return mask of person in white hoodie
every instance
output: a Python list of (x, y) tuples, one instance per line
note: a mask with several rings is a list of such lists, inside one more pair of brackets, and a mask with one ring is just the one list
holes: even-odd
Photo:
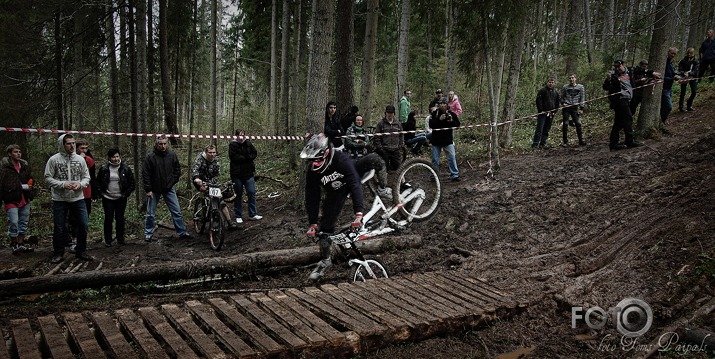
[(84, 158), (77, 154), (75, 150), (76, 142), (72, 134), (63, 134), (58, 139), (59, 152), (49, 158), (45, 167), (44, 175), (46, 184), (50, 187), (53, 206), (54, 229), (53, 234), (53, 256), (50, 262), (54, 264), (60, 263), (63, 259), (66, 237), (66, 220), (68, 213), (76, 218), (78, 225), (75, 251), (75, 256), (79, 259), (89, 261), (94, 259), (87, 254), (87, 232), (88, 220), (83, 191), (90, 183), (90, 174)]

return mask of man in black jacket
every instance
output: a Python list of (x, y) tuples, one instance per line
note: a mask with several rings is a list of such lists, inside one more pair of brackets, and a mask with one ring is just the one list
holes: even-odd
[(543, 149), (548, 148), (547, 143), (548, 135), (552, 125), (553, 119), (560, 105), (560, 97), (558, 91), (555, 90), (555, 80), (550, 77), (544, 87), (537, 92), (536, 103), (538, 113), (537, 118), (537, 124), (532, 144), (532, 148), (539, 148)]
[(447, 97), (442, 97), (439, 101), (439, 108), (430, 115), (429, 126), (433, 130), (430, 142), (432, 145), (432, 164), (436, 172), (439, 172), (439, 163), (442, 150), (446, 152), (447, 161), (450, 174), (450, 180), (455, 181), (460, 181), (459, 172), (456, 160), (456, 152), (453, 139), (453, 128), (461, 126), (458, 116), (453, 112), (449, 110)]
[[(609, 147), (611, 151), (634, 147), (642, 146), (643, 142), (635, 141), (634, 137), (633, 122), (633, 116), (630, 109), (630, 102), (633, 95), (633, 90), (630, 75), (623, 60), (614, 60), (614, 70), (607, 73), (603, 86), (604, 90), (608, 91), (609, 95), (610, 108), (614, 110), (615, 115), (613, 124), (610, 135)], [(625, 144), (618, 143), (621, 129), (625, 134)]]
[(247, 138), (243, 130), (236, 130), (234, 139), (229, 145), (230, 171), (231, 178), (234, 184), (234, 189), (236, 194), (236, 198), (234, 202), (234, 214), (238, 224), (243, 223), (242, 214), (242, 202), (243, 188), (245, 187), (246, 191), (249, 215), (249, 220), (259, 220), (263, 218), (257, 211), (256, 198), (255, 177), (255, 166), (254, 161), (257, 156), (256, 148), (252, 144)]
[(152, 241), (155, 224), (155, 214), (158, 201), (163, 197), (171, 214), (174, 226), (179, 237), (189, 239), (193, 237), (186, 230), (181, 212), (180, 207), (174, 186), (179, 180), (181, 172), (181, 168), (176, 154), (168, 149), (168, 140), (166, 136), (162, 135), (157, 137), (153, 151), (148, 154), (144, 161), (142, 170), (143, 186), (147, 199), (145, 227), (145, 241), (149, 242)]

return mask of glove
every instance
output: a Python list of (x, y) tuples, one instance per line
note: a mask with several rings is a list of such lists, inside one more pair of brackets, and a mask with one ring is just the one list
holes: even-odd
[(362, 221), (363, 215), (361, 212), (357, 212), (359, 213), (356, 213), (351, 224), (351, 228), (353, 232), (357, 233), (360, 229), (362, 226)]
[(309, 238), (315, 238), (318, 227), (317, 224), (311, 224), (308, 229), (306, 233), (306, 236)]

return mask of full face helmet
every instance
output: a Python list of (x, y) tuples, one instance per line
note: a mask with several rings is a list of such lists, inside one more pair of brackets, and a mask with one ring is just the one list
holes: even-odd
[(313, 136), (307, 143), (300, 154), (300, 158), (311, 162), (309, 165), (312, 171), (323, 172), (330, 166), (334, 153), (331, 142), (324, 134), (320, 133), (320, 134)]

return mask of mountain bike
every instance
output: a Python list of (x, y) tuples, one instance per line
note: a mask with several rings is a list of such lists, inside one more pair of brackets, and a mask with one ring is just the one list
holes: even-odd
[(202, 234), (208, 223), (209, 229), (209, 241), (211, 248), (217, 251), (221, 249), (224, 241), (224, 233), (226, 225), (224, 217), (221, 208), (222, 202), (232, 202), (236, 197), (233, 188), (233, 184), (230, 180), (222, 184), (202, 183), (209, 188), (204, 192), (199, 192), (192, 198), (193, 206), (193, 219), (194, 229), (197, 234)]
[[(356, 242), (409, 227), (411, 223), (425, 221), (435, 215), (439, 207), (441, 195), (441, 183), (436, 172), (427, 160), (416, 158), (407, 161), (399, 168), (393, 186), (393, 204), (388, 207), (377, 192), (378, 185), (374, 179), (375, 170), (370, 170), (362, 176), (361, 183), (368, 188), (367, 195), (373, 197), (371, 206), (368, 212), (364, 215), (362, 227), (355, 234), (350, 227), (340, 230), (337, 234), (318, 233), (318, 239), (327, 238), (338, 251), (331, 250), (331, 253), (339, 253), (348, 260), (348, 265), (350, 269), (349, 280), (353, 282), (388, 277), (388, 271), (382, 261), (374, 257), (365, 258), (357, 246)], [(330, 259), (320, 260), (310, 277), (321, 278), (324, 271), (332, 265), (332, 254)]]
[[(403, 163), (398, 170), (392, 186), (393, 203), (389, 208), (377, 193), (378, 184), (373, 179), (375, 171), (371, 170), (364, 174), (361, 181), (369, 190), (367, 195), (372, 197), (372, 205), (363, 218), (363, 226), (359, 233), (359, 238), (363, 239), (407, 228), (414, 222), (420, 222), (428, 220), (438, 212), (441, 196), (441, 183), (437, 173), (432, 167), (430, 162), (421, 158), (412, 158)], [(400, 216), (395, 216), (398, 212)]]

